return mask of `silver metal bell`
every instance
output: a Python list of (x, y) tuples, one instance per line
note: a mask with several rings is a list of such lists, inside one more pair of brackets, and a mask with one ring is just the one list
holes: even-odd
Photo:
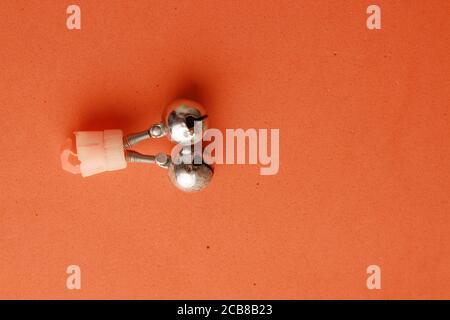
[(167, 155), (163, 153), (161, 153), (155, 156), (151, 155), (145, 155), (132, 150), (126, 150), (126, 161), (130, 163), (143, 163), (156, 164), (161, 167), (168, 169), (168, 175), (173, 184), (179, 189), (186, 192), (191, 192), (200, 191), (208, 185), (213, 177), (214, 171), (213, 167), (204, 162), (202, 158), (200, 159), (180, 154), (178, 158), (172, 159)]
[[(202, 141), (203, 132), (207, 129), (208, 121), (206, 112), (202, 105), (194, 101), (185, 99), (180, 99), (174, 101), (168, 105), (163, 113), (163, 117), (162, 122), (156, 123), (147, 130), (133, 134), (128, 135), (124, 137), (124, 147), (129, 148), (142, 141), (151, 138), (158, 138), (166, 136), (172, 141), (178, 144), (187, 145), (192, 145)], [(200, 122), (202, 130), (195, 130), (195, 125), (199, 123)]]
[[(202, 105), (192, 100), (180, 99), (182, 100), (177, 100), (168, 105), (163, 114), (163, 122), (167, 131), (167, 133), (170, 139), (175, 142), (184, 145), (190, 145), (195, 144), (202, 140), (202, 132), (207, 129), (208, 121), (206, 112)], [(196, 122), (201, 121), (202, 127), (202, 131), (198, 132), (195, 132), (194, 127)]]
[(199, 191), (207, 186), (210, 182), (214, 173), (214, 168), (210, 165), (206, 163), (203, 157), (203, 154), (196, 154), (194, 146), (184, 146), (170, 162), (168, 167), (169, 173), (169, 177), (175, 186), (180, 189), (187, 192)]
[(199, 191), (206, 187), (210, 182), (214, 173), (213, 168), (208, 165), (204, 163), (199, 165), (193, 164), (174, 164), (172, 162), (169, 166), (169, 177), (175, 186), (179, 189), (186, 192), (192, 192)]

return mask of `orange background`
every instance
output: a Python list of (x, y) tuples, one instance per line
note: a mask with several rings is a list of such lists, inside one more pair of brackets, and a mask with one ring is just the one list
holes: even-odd
[[(376, 1), (382, 11), (382, 30), (370, 31), (366, 28), (366, 9), (372, 1), (248, 1), (134, 1), (90, 0), (76, 2), (59, 0), (9, 1), (0, 4), (0, 107), (2, 127), (0, 169), (0, 298), (183, 298), (289, 298), (450, 298), (449, 212), (450, 170), (449, 118), (450, 84), (450, 1)], [(163, 169), (143, 165), (83, 179), (60, 170), (59, 153), (62, 142), (76, 130), (121, 128), (126, 132), (141, 130), (158, 121), (164, 106), (176, 97), (196, 98), (208, 108), (213, 128), (280, 128), (280, 172), (274, 176), (260, 176), (258, 165), (218, 165), (211, 186), (199, 194), (184, 194), (173, 187)], [(75, 3), (82, 7), (82, 31), (69, 31), (66, 27), (66, 7)], [(66, 268), (73, 263), (82, 269), (82, 291), (66, 290)], [(375, 263), (382, 269), (382, 290), (366, 289), (366, 268)], [(171, 144), (166, 139), (146, 142), (138, 150), (146, 152), (170, 151)]]

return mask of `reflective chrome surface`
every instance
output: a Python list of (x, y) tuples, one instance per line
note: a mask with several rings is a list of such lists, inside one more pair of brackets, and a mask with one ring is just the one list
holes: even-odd
[[(163, 121), (170, 139), (175, 142), (185, 145), (194, 144), (202, 140), (203, 131), (207, 129), (207, 124), (208, 124), (206, 111), (200, 104), (194, 101), (183, 99), (179, 100), (176, 100), (167, 107), (163, 115)], [(194, 132), (194, 123), (201, 120), (202, 128), (201, 132)]]
[(213, 174), (213, 168), (203, 163), (198, 165), (194, 164), (183, 164), (185, 163), (178, 164), (170, 163), (168, 170), (169, 170), (169, 177), (175, 186), (181, 190), (187, 192), (193, 192), (198, 191), (206, 187), (210, 182), (212, 178)]
[(188, 192), (198, 191), (206, 187), (210, 182), (213, 176), (214, 171), (213, 167), (205, 163), (201, 153), (196, 153), (195, 146), (185, 146), (178, 154), (174, 156), (170, 163), (168, 168), (169, 172), (169, 177), (175, 186), (181, 190)]

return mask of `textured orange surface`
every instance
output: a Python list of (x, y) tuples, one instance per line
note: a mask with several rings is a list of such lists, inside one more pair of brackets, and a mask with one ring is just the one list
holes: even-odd
[[(369, 31), (366, 27), (368, 1), (143, 1), (95, 0), (75, 2), (58, 0), (20, 0), (0, 3), (0, 108), (2, 131), (0, 135), (0, 298), (276, 298), (450, 298), (450, 142), (450, 55), (450, 1), (376, 1), (382, 10), (382, 30)], [(60, 170), (59, 148), (72, 131), (119, 128), (127, 132), (140, 130), (159, 120), (164, 105), (178, 97), (197, 99), (209, 109), (211, 124), (217, 128), (280, 128), (280, 172), (274, 176), (260, 176), (258, 165), (218, 165), (212, 185), (199, 194), (182, 194), (171, 185), (164, 170), (156, 167), (139, 166), (83, 179)], [(76, 2), (82, 9), (82, 31), (69, 31), (66, 27), (66, 7)], [(73, 263), (82, 269), (82, 290), (66, 290), (66, 268)], [(375, 263), (382, 269), (382, 290), (366, 289), (366, 268)], [(167, 140), (148, 141), (138, 150), (147, 152), (168, 151), (171, 145)]]

